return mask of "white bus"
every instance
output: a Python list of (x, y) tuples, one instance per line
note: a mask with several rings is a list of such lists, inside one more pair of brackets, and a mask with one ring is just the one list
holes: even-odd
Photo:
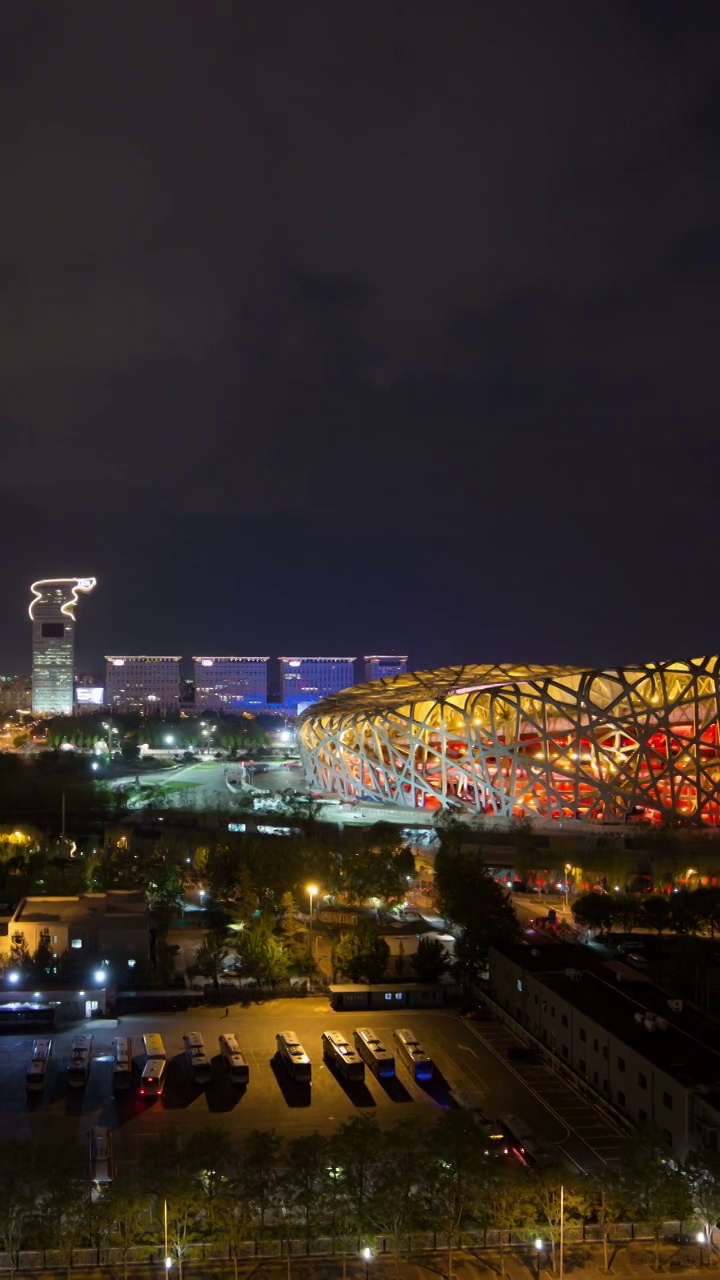
[(70, 1057), (67, 1069), (68, 1082), (71, 1087), (82, 1088), (86, 1085), (90, 1069), (93, 1035), (76, 1035), (72, 1041)]
[(498, 1117), (500, 1125), (505, 1129), (509, 1146), (514, 1155), (525, 1165), (536, 1164), (546, 1164), (552, 1161), (551, 1152), (543, 1146), (524, 1119), (514, 1114), (506, 1114)]
[(399, 1058), (409, 1069), (416, 1080), (429, 1080), (433, 1077), (435, 1068), (432, 1059), (426, 1054), (414, 1033), (408, 1029), (399, 1029), (393, 1033), (393, 1037)]
[(148, 1058), (166, 1058), (166, 1050), (161, 1036), (156, 1033), (143, 1034), (143, 1041), (145, 1053)]
[(324, 1031), (321, 1037), (324, 1055), (347, 1080), (357, 1082), (364, 1081), (365, 1071), (365, 1066), (363, 1061), (341, 1032), (337, 1031)]
[(167, 1066), (165, 1047), (161, 1035), (154, 1033), (144, 1034), (143, 1039), (146, 1056), (146, 1061), (143, 1068), (139, 1090), (139, 1094), (148, 1098), (161, 1096), (163, 1092)]
[(375, 1032), (369, 1028), (356, 1028), (353, 1033), (355, 1046), (360, 1055), (378, 1078), (395, 1077), (395, 1061), (393, 1056), (384, 1046)]
[(32, 1045), (31, 1056), (26, 1075), (26, 1087), (29, 1092), (42, 1092), (45, 1086), (48, 1068), (52, 1052), (53, 1039), (35, 1039)]
[(295, 1033), (291, 1031), (284, 1031), (276, 1035), (277, 1054), (292, 1079), (300, 1083), (311, 1083), (312, 1069), (310, 1060), (299, 1041)]
[(98, 1199), (104, 1187), (112, 1183), (114, 1179), (114, 1163), (112, 1137), (112, 1130), (103, 1126), (92, 1126), (89, 1131), (89, 1173), (92, 1186), (91, 1196), (94, 1201)]
[(112, 1045), (113, 1053), (113, 1065), (112, 1078), (114, 1091), (122, 1091), (130, 1088), (132, 1084), (133, 1061), (132, 1050), (132, 1040), (128, 1037), (118, 1037), (113, 1039)]
[(218, 1037), (220, 1053), (228, 1071), (230, 1080), (234, 1084), (241, 1085), (249, 1083), (249, 1066), (244, 1057), (235, 1035), (231, 1033), (225, 1033)]
[(203, 1085), (210, 1083), (212, 1078), (211, 1063), (205, 1049), (203, 1036), (199, 1032), (193, 1031), (183, 1035), (186, 1064), (196, 1084)]

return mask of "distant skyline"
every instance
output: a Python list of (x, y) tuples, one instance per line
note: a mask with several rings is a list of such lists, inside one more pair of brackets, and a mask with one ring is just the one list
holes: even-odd
[(164, 0), (123, 9), (82, 0), (66, 5), (10, 5), (0, 12), (3, 309), (0, 315), (0, 494), (5, 542), (0, 565), (0, 671), (29, 670), (28, 583), (41, 577), (92, 572), (99, 584), (77, 624), (77, 666), (101, 670), (104, 652), (409, 652), (413, 666), (524, 661), (597, 666), (716, 651), (720, 637), (717, 382), (720, 269), (720, 7), (715, 0), (477, 5), (478, 0), (292, 3), (263, 7)]

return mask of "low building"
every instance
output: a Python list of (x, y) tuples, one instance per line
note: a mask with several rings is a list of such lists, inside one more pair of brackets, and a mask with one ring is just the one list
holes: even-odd
[(368, 984), (330, 984), (327, 989), (332, 1009), (339, 1010), (396, 1009), (405, 1007), (426, 1008), (443, 1007), (456, 991), (456, 985), (449, 980), (441, 979), (433, 983), (407, 982)]
[(35, 953), (44, 935), (48, 937), (53, 955), (58, 956), (69, 950), (85, 951), (90, 955), (114, 952), (136, 957), (149, 955), (150, 935), (150, 917), (144, 890), (113, 890), (105, 893), (87, 893), (75, 896), (33, 896), (22, 899), (9, 921), (7, 945), (11, 943), (14, 935), (22, 933), (31, 953)]
[(631, 965), (615, 960), (605, 960), (587, 948), (572, 943), (538, 947), (519, 944), (491, 946), (489, 957), (489, 993), (505, 1020), (523, 1039), (531, 1039), (553, 1065), (570, 1073), (635, 1126), (650, 1125), (663, 1135), (666, 1143), (683, 1159), (694, 1146), (720, 1147), (720, 1029), (680, 999), (671, 998)]
[(12, 994), (7, 990), (0, 1001), (0, 1027), (7, 1029), (15, 1027), (24, 1030), (52, 1026), (58, 1023), (105, 1017), (108, 1011), (108, 991), (104, 986), (94, 985), (85, 989), (71, 990), (45, 987), (41, 990), (12, 988)]

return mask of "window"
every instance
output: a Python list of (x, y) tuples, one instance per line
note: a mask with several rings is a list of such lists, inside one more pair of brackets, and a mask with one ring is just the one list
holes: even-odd
[(403, 997), (403, 993), (401, 992), (396, 992), (394, 996), (395, 1001), (402, 1001)]
[(642, 1108), (638, 1108), (638, 1120), (643, 1123), (647, 1121), (647, 1112)]
[(567, 1015), (563, 1014), (561, 1019), (562, 1025), (562, 1026), (567, 1028), (569, 1024), (568, 1025), (568, 1020)]
[(595, 1052), (599, 1052), (599, 1042), (597, 1038), (596, 1037), (593, 1041), (593, 1048)]
[(582, 1043), (586, 1043), (587, 1037), (586, 1032), (584, 1028), (580, 1028), (579, 1033), (579, 1038)]
[(638, 1085), (643, 1089), (647, 1090), (647, 1078), (644, 1073), (640, 1072), (638, 1075)]
[(586, 1074), (586, 1063), (584, 1059), (578, 1059), (578, 1069), (582, 1074)]
[(385, 993), (384, 998), (387, 1001), (391, 1001), (393, 997), (391, 993), (387, 992), (389, 993)]
[(564, 1043), (561, 1047), (562, 1056), (565, 1058), (569, 1057), (568, 1056), (568, 1048)]
[(517, 991), (521, 993), (522, 993), (523, 989), (523, 983), (521, 979), (517, 979), (516, 982)]
[(538, 995), (536, 992), (534, 995), (534, 1004), (538, 1006), (539, 1000)]
[(597, 1071), (593, 1071), (593, 1082), (596, 1086), (597, 1085), (599, 1084), (599, 1076)]
[(608, 1045), (604, 1045), (602, 1051), (604, 1059), (608, 1060), (609, 1058), (609, 1050)]
[(668, 1109), (673, 1109), (673, 1100), (672, 1096), (668, 1092), (664, 1092), (662, 1096), (663, 1105)]
[(668, 1146), (672, 1146), (672, 1135), (670, 1131), (666, 1129), (663, 1129), (663, 1137), (665, 1141)]
[(625, 1107), (626, 1101), (625, 1093), (622, 1091), (618, 1091), (617, 1096), (617, 1101), (620, 1106)]
[(553, 1018), (555, 1018), (555, 1006), (551, 1005), (550, 1011), (552, 1019)]
[(618, 1056), (617, 1062), (618, 1070), (624, 1073), (626, 1069), (626, 1063), (624, 1058)]
[(78, 949), (82, 948), (82, 940), (78, 938), (73, 938), (71, 941), (71, 949)]

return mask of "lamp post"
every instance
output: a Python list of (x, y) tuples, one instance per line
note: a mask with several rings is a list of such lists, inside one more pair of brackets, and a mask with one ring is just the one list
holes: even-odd
[(365, 1264), (365, 1280), (368, 1280), (369, 1276), (369, 1265), (373, 1258), (373, 1251), (370, 1247), (366, 1246), (362, 1248), (360, 1255)]
[(543, 1242), (541, 1238), (536, 1238), (534, 1243), (535, 1245), (537, 1261), (537, 1280), (540, 1280), (541, 1274), (541, 1261), (543, 1246)]
[(317, 884), (310, 884), (305, 887), (309, 897), (309, 923), (308, 936), (310, 953), (311, 959), (313, 954), (312, 935), (313, 900), (319, 892)]
[(168, 1243), (168, 1210), (167, 1201), (165, 1198), (164, 1203), (164, 1252), (165, 1254), (164, 1263), (166, 1271), (168, 1272), (172, 1266), (172, 1260), (169, 1254)]

